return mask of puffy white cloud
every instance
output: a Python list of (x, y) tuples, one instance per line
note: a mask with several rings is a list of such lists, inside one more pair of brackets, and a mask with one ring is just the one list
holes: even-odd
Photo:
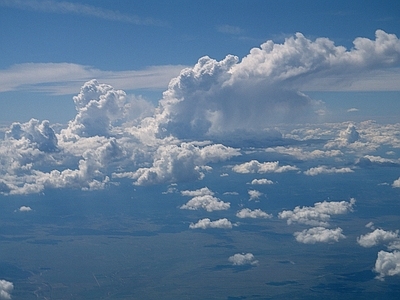
[(184, 181), (201, 179), (204, 175), (201, 167), (206, 165), (208, 163), (225, 160), (240, 154), (238, 150), (218, 144), (203, 146), (205, 147), (200, 147), (193, 143), (188, 143), (184, 142), (179, 145), (161, 145), (157, 150), (154, 156), (153, 165), (149, 167), (140, 168), (127, 176), (135, 179), (135, 184), (139, 185), (154, 184), (164, 182)]
[(385, 276), (389, 276), (400, 275), (400, 251), (389, 252), (383, 251), (379, 251), (375, 265), (374, 271), (380, 274), (376, 277), (379, 279), (383, 281)]
[(275, 183), (271, 180), (263, 178), (264, 179), (253, 179), (250, 183), (250, 184), (255, 185), (270, 185)]
[(256, 190), (250, 190), (248, 191), (249, 197), (250, 195), (249, 201), (253, 200), (257, 200), (264, 194)]
[(29, 122), (21, 124), (22, 123), (13, 123), (8, 131), (6, 131), (5, 136), (6, 140), (23, 140), (20, 142), (25, 142), (31, 147), (36, 148), (44, 152), (52, 152), (57, 151), (58, 140), (54, 131), (50, 126), (49, 121), (45, 120), (40, 123), (37, 119), (31, 119)]
[(314, 176), (322, 174), (335, 174), (350, 173), (354, 172), (351, 168), (347, 167), (340, 168), (336, 168), (334, 167), (330, 168), (326, 166), (317, 166), (319, 167), (314, 167), (309, 169), (309, 170), (304, 171), (304, 174), (310, 176)]
[(400, 188), (400, 176), (397, 180), (394, 180), (393, 184), (392, 182), (392, 187), (395, 188)]
[(298, 168), (297, 167), (288, 165), (280, 166), (278, 161), (260, 163), (259, 161), (255, 160), (251, 160), (251, 161), (241, 164), (233, 166), (232, 169), (234, 172), (239, 173), (245, 174), (248, 173), (257, 173), (261, 174), (266, 173), (282, 173), (282, 172), (298, 170)]
[[(400, 54), (400, 42), (396, 36), (377, 29), (375, 40), (360, 38), (354, 40), (354, 49), (348, 51), (343, 47), (334, 45), (332, 41), (326, 38), (319, 38), (314, 41), (309, 40), (299, 33), (285, 40), (284, 44), (276, 44), (269, 40), (258, 48), (251, 49), (250, 53), (240, 61), (238, 57), (230, 55), (220, 61), (205, 57), (200, 58), (193, 67), (182, 70), (179, 76), (172, 80), (160, 103), (159, 114), (156, 118), (159, 126), (178, 137), (199, 136), (231, 132), (240, 129), (261, 129), (280, 121), (294, 121), (298, 116), (317, 117), (321, 108), (319, 103), (299, 91), (324, 86), (348, 86), (353, 82), (375, 71), (398, 65)], [(354, 129), (350, 134), (343, 137), (349, 142), (356, 138)]]
[(324, 227), (329, 225), (328, 222), (332, 214), (333, 215), (345, 214), (352, 211), (356, 201), (353, 197), (349, 202), (345, 201), (333, 201), (329, 202), (327, 201), (319, 202), (315, 203), (313, 207), (302, 207), (298, 206), (293, 210), (285, 210), (279, 213), (278, 217), (282, 219), (287, 219), (287, 224), (297, 223), (309, 225), (314, 226)]
[(313, 228), (302, 230), (304, 231), (299, 232), (295, 232), (294, 235), (297, 241), (301, 243), (310, 244), (314, 244), (319, 242), (323, 243), (327, 243), (338, 242), (340, 238), (341, 239), (345, 238), (345, 237), (342, 233), (342, 229), (338, 227), (339, 228), (333, 229), (329, 229), (322, 227), (313, 227)]
[(231, 256), (228, 259), (232, 264), (236, 266), (251, 265), (253, 266), (258, 264), (258, 260), (255, 260), (255, 258), (253, 254), (251, 253), (238, 253)]
[(207, 210), (205, 211), (211, 212), (217, 210), (226, 210), (230, 208), (230, 203), (228, 202), (224, 202), (217, 198), (211, 195), (199, 195), (201, 196), (196, 196), (194, 197), (185, 204), (180, 207), (180, 209), (197, 210), (201, 208)]
[(239, 218), (272, 218), (272, 214), (268, 214), (260, 209), (250, 210), (252, 209), (247, 208), (243, 208), (243, 209), (237, 212), (236, 215)]
[(225, 218), (216, 220), (217, 221), (212, 221), (208, 218), (203, 218), (205, 219), (201, 219), (196, 223), (191, 223), (189, 226), (189, 228), (194, 229), (199, 229), (197, 228), (203, 229), (214, 228), (227, 229), (231, 229), (233, 225), (232, 224), (229, 220)]
[(14, 287), (13, 283), (5, 280), (0, 280), (0, 299), (11, 299), (11, 292), (13, 291)]
[(364, 166), (366, 167), (374, 165), (381, 166), (400, 166), (400, 160), (396, 159), (392, 159), (384, 158), (380, 156), (366, 155), (362, 157), (357, 159), (356, 164), (358, 166)]
[(214, 192), (209, 189), (208, 187), (205, 187), (200, 189), (192, 191), (189, 190), (181, 191), (181, 195), (184, 196), (188, 196), (193, 197), (197, 196), (212, 195), (210, 196), (214, 195)]
[(395, 241), (400, 239), (398, 230), (395, 232), (391, 231), (387, 231), (380, 229), (375, 229), (375, 230), (371, 232), (361, 236), (357, 238), (357, 242), (360, 246), (368, 248), (371, 247), (375, 246), (381, 243), (386, 243)]
[(20, 212), (28, 212), (33, 210), (28, 206), (21, 206), (19, 209)]

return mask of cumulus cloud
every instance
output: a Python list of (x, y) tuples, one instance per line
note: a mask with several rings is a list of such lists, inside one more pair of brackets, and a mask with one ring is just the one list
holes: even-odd
[(33, 210), (28, 206), (21, 206), (19, 209), (20, 212), (28, 212)]
[(197, 210), (201, 208), (209, 212), (215, 211), (218, 210), (226, 210), (230, 208), (230, 203), (228, 202), (224, 202), (217, 198), (211, 195), (199, 195), (201, 196), (196, 196), (194, 197), (185, 204), (180, 207), (180, 209)]
[[(312, 42), (300, 33), (286, 39), (283, 44), (276, 44), (272, 41), (267, 41), (258, 48), (251, 49), (250, 53), (240, 61), (238, 57), (230, 55), (220, 61), (205, 57), (200, 58), (195, 66), (182, 70), (179, 76), (172, 80), (160, 103), (159, 114), (156, 118), (160, 128), (172, 133), (177, 137), (200, 136), (231, 132), (240, 129), (252, 130), (268, 127), (269, 124), (284, 121), (292, 121), (301, 116), (311, 117), (320, 115), (321, 105), (300, 91), (322, 86), (348, 86), (361, 77), (386, 68), (398, 66), (400, 54), (400, 41), (395, 35), (386, 33), (377, 29), (375, 41), (360, 37), (354, 40), (354, 48), (349, 51), (326, 38), (319, 38)], [(348, 141), (355, 138), (354, 130), (350, 136), (344, 136)]]
[(212, 221), (208, 218), (203, 218), (205, 219), (201, 219), (196, 223), (191, 223), (189, 226), (189, 228), (194, 229), (199, 229), (197, 228), (203, 229), (214, 228), (227, 229), (231, 229), (233, 225), (232, 224), (229, 220), (225, 218)]
[(304, 174), (310, 176), (314, 176), (322, 174), (337, 174), (350, 173), (354, 172), (351, 168), (347, 167), (340, 168), (336, 168), (334, 167), (330, 168), (326, 166), (317, 166), (319, 167), (314, 167), (309, 169), (309, 170), (304, 171)]
[(248, 265), (254, 266), (258, 264), (258, 260), (255, 260), (255, 258), (253, 254), (251, 253), (245, 253), (247, 254), (242, 253), (238, 253), (231, 256), (227, 259), (235, 266), (239, 266)]
[(357, 238), (357, 242), (360, 246), (368, 248), (371, 247), (375, 246), (382, 243), (389, 243), (400, 239), (398, 230), (394, 232), (392, 231), (387, 231), (380, 229), (375, 229), (375, 230), (371, 232), (361, 236)]
[(13, 283), (5, 280), (0, 280), (0, 299), (11, 299), (11, 292), (12, 292), (14, 287)]
[(191, 190), (187, 190), (181, 191), (181, 195), (184, 196), (188, 196), (193, 197), (197, 196), (212, 195), (210, 196), (214, 195), (214, 192), (209, 189), (208, 187), (205, 187), (200, 189), (192, 191)]
[(384, 158), (380, 156), (366, 155), (362, 157), (357, 159), (356, 164), (357, 166), (366, 167), (375, 165), (378, 166), (391, 166), (395, 167), (400, 166), (400, 160), (396, 159), (392, 159)]
[(250, 210), (252, 209), (247, 208), (243, 208), (243, 209), (237, 212), (236, 215), (239, 218), (272, 218), (272, 214), (268, 214), (260, 209)]
[(271, 180), (263, 178), (264, 179), (253, 179), (250, 183), (250, 184), (255, 185), (270, 185), (275, 183)]
[(250, 190), (248, 191), (249, 197), (250, 195), (249, 201), (253, 200), (257, 200), (264, 194), (256, 190)]
[(117, 175), (116, 176), (123, 176), (133, 178), (136, 185), (142, 185), (155, 184), (163, 182), (184, 181), (202, 179), (204, 175), (202, 168), (208, 163), (226, 160), (234, 156), (240, 155), (238, 150), (219, 144), (208, 145), (203, 147), (197, 146), (196, 143), (190, 143), (184, 142), (179, 145), (171, 144), (158, 147), (154, 156), (152, 167), (146, 167), (140, 168), (132, 173)]
[(324, 227), (329, 226), (328, 222), (331, 216), (334, 215), (345, 214), (352, 211), (356, 201), (353, 197), (349, 202), (345, 201), (333, 201), (329, 202), (327, 201), (319, 202), (315, 203), (313, 207), (308, 207), (306, 206), (302, 207), (298, 206), (293, 210), (285, 210), (279, 213), (278, 217), (282, 219), (287, 219), (287, 224), (297, 223), (309, 225), (313, 226)]
[(380, 251), (379, 250), (377, 259), (375, 265), (374, 271), (378, 273), (377, 279), (384, 280), (385, 277), (388, 276), (400, 275), (400, 251), (388, 252), (384, 251)]
[(266, 173), (282, 173), (282, 172), (298, 170), (298, 168), (297, 167), (288, 165), (280, 166), (278, 161), (272, 162), (268, 162), (260, 163), (260, 162), (256, 160), (252, 160), (249, 162), (233, 166), (232, 170), (237, 173), (247, 174), (248, 173), (257, 173), (261, 174)]
[(300, 232), (295, 232), (294, 235), (297, 241), (301, 243), (310, 244), (314, 244), (319, 242), (323, 243), (327, 243), (338, 242), (340, 238), (341, 239), (345, 238), (345, 237), (342, 233), (342, 229), (338, 227), (339, 228), (333, 229), (329, 229), (322, 227), (312, 227), (314, 228), (307, 229)]
[(400, 188), (400, 176), (397, 180), (394, 180), (393, 184), (392, 182), (392, 187), (395, 188)]
[(54, 131), (50, 126), (49, 121), (45, 120), (41, 122), (35, 119), (32, 119), (28, 122), (23, 124), (16, 122), (11, 125), (9, 130), (6, 131), (5, 136), (5, 140), (16, 140), (21, 142), (19, 144), (23, 143), (27, 145), (25, 146), (36, 148), (41, 151), (46, 152), (52, 152), (57, 151), (58, 140)]

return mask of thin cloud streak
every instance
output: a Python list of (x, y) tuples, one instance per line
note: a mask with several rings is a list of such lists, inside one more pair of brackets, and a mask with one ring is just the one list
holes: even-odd
[(135, 24), (135, 25), (158, 26), (166, 26), (166, 23), (161, 21), (150, 18), (144, 18), (134, 15), (124, 14), (120, 12), (89, 5), (82, 4), (63, 1), (59, 2), (50, 0), (41, 1), (35, 0), (26, 1), (22, 0), (0, 0), (0, 6), (11, 7), (21, 9), (38, 11), (43, 12), (67, 14), (72, 14), (85, 16), (89, 16), (106, 20), (113, 21)]
[(12, 66), (4, 70), (0, 70), (0, 92), (18, 91), (19, 90), (49, 93), (55, 95), (68, 95), (75, 94), (79, 89), (83, 82), (96, 78), (101, 81), (109, 83), (118, 88), (127, 90), (142, 89), (165, 89), (172, 78), (178, 75), (181, 70), (184, 66), (178, 65), (152, 66), (142, 70), (112, 71), (104, 71), (88, 66), (71, 63), (26, 63)]

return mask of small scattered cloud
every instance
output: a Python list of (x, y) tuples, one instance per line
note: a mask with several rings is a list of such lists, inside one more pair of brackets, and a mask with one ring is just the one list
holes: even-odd
[(256, 190), (250, 190), (248, 191), (249, 197), (250, 195), (249, 201), (256, 200), (257, 200), (264, 194)]
[(392, 183), (392, 187), (395, 188), (400, 188), (400, 177)]
[(330, 243), (337, 242), (341, 239), (343, 239), (346, 237), (342, 233), (342, 229), (338, 227), (339, 228), (333, 229), (328, 229), (324, 227), (314, 227), (309, 229), (306, 229), (300, 232), (295, 232), (294, 235), (297, 241), (301, 243), (307, 244), (324, 243)]
[(251, 161), (241, 164), (233, 166), (232, 169), (234, 172), (244, 174), (253, 173), (257, 173), (261, 174), (266, 173), (279, 173), (298, 170), (298, 168), (297, 167), (288, 165), (280, 166), (278, 161), (260, 163), (259, 161), (255, 160), (251, 160)]
[(241, 28), (237, 26), (227, 25), (220, 25), (218, 26), (217, 27), (217, 31), (221, 33), (233, 35), (239, 35), (244, 33), (244, 30)]
[(350, 173), (354, 172), (351, 168), (347, 167), (339, 168), (332, 167), (330, 168), (326, 166), (317, 166), (319, 167), (314, 167), (304, 171), (304, 174), (308, 176), (316, 176), (322, 174), (337, 174)]
[(309, 225), (313, 226), (324, 227), (329, 226), (328, 222), (332, 214), (333, 215), (345, 214), (352, 211), (356, 201), (353, 197), (349, 202), (345, 201), (338, 201), (340, 202), (333, 201), (329, 202), (327, 201), (319, 202), (315, 203), (313, 207), (308, 207), (306, 206), (302, 207), (298, 206), (293, 210), (285, 210), (279, 213), (278, 216), (281, 219), (287, 219), (288, 226), (293, 223), (297, 223)]
[(236, 215), (239, 218), (254, 218), (252, 219), (259, 218), (272, 218), (272, 215), (265, 212), (260, 209), (258, 209), (252, 210), (248, 208), (243, 208), (243, 209), (237, 212)]
[(235, 266), (240, 266), (249, 265), (254, 266), (258, 264), (258, 260), (255, 260), (255, 258), (253, 254), (251, 253), (245, 253), (247, 254), (242, 253), (238, 253), (231, 256), (227, 259)]
[(229, 220), (225, 218), (216, 220), (217, 221), (212, 221), (208, 218), (205, 218), (200, 220), (196, 223), (191, 223), (189, 226), (189, 228), (194, 229), (205, 229), (214, 228), (227, 229), (231, 229), (233, 225), (232, 224)]
[(249, 183), (252, 185), (271, 185), (275, 183), (271, 180), (263, 178), (264, 179), (254, 179)]
[(382, 250), (378, 252), (378, 254), (374, 269), (375, 273), (376, 272), (380, 274), (376, 278), (383, 281), (386, 276), (391, 276), (400, 275), (400, 251), (388, 252)]
[(394, 232), (392, 231), (386, 231), (382, 229), (375, 229), (375, 230), (371, 232), (361, 236), (357, 238), (357, 243), (361, 246), (367, 248), (369, 248), (378, 245), (382, 243), (389, 243), (400, 240), (399, 232), (398, 230)]
[(28, 212), (33, 210), (28, 206), (21, 206), (19, 209), (20, 212)]
[(14, 287), (13, 283), (2, 279), (0, 281), (0, 299), (11, 299), (11, 292), (13, 291)]
[(230, 203), (228, 202), (224, 202), (217, 198), (213, 196), (209, 195), (203, 195), (201, 196), (196, 196), (194, 197), (185, 204), (180, 207), (180, 209), (197, 210), (201, 208), (209, 212), (215, 211), (218, 210), (226, 210), (230, 208)]
[(359, 109), (355, 108), (351, 108), (347, 110), (348, 113), (355, 112), (359, 111)]

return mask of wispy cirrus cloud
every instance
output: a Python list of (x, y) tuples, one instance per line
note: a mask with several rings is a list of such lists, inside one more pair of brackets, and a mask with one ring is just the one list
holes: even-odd
[(136, 15), (125, 14), (118, 11), (112, 10), (90, 5), (64, 1), (42, 0), (0, 0), (0, 6), (17, 8), (18, 9), (31, 10), (43, 12), (63, 14), (72, 14), (93, 17), (111, 21), (129, 23), (137, 25), (156, 26), (166, 26), (165, 22), (151, 18), (143, 18)]
[(175, 65), (153, 66), (141, 70), (109, 71), (100, 70), (90, 66), (71, 63), (26, 63), (14, 65), (7, 69), (0, 70), (0, 92), (15, 91), (20, 90), (49, 93), (55, 95), (64, 95), (75, 94), (82, 84), (82, 83), (96, 77), (100, 82), (106, 82), (118, 88), (127, 90), (142, 89), (165, 89), (172, 78), (178, 75), (184, 66), (180, 65)]

